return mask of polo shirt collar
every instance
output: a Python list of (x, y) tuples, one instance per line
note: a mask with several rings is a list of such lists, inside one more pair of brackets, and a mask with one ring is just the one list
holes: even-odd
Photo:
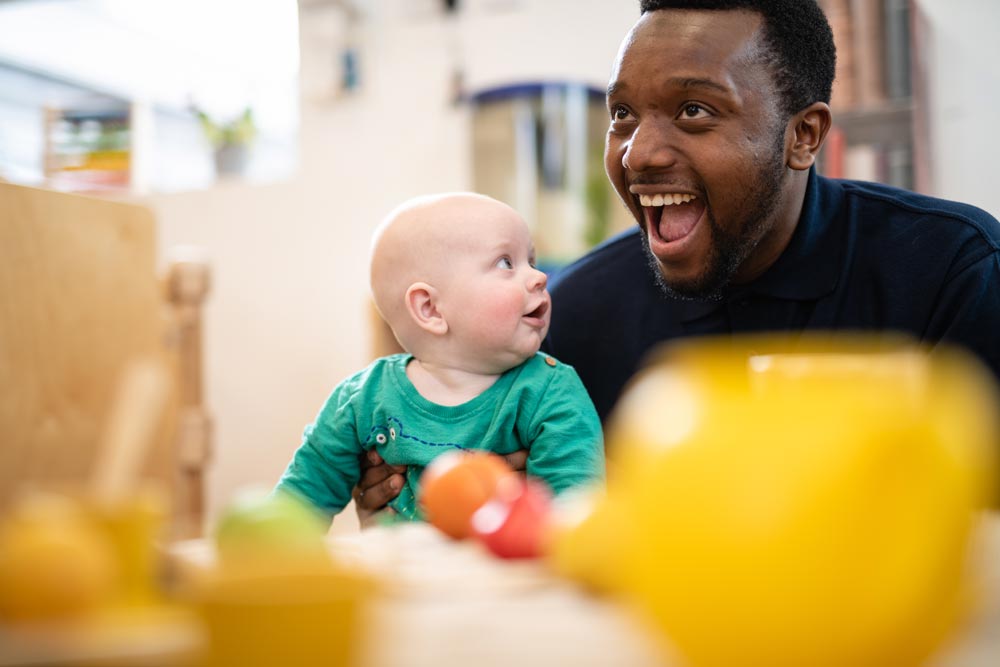
[(751, 294), (787, 300), (807, 301), (817, 299), (832, 292), (837, 285), (843, 245), (839, 237), (841, 226), (834, 223), (841, 216), (843, 191), (834, 181), (817, 176), (814, 168), (810, 168), (801, 216), (789, 244), (773, 265), (753, 282), (726, 290), (721, 301), (677, 300), (677, 312), (680, 320), (689, 321), (702, 317), (715, 310), (731, 298), (741, 298)]
[(799, 222), (787, 247), (772, 266), (754, 282), (739, 287), (740, 291), (791, 300), (814, 300), (831, 293), (837, 285), (843, 245), (839, 237), (843, 228), (836, 223), (841, 214), (843, 202), (843, 191), (837, 183), (817, 176), (815, 168), (811, 168)]

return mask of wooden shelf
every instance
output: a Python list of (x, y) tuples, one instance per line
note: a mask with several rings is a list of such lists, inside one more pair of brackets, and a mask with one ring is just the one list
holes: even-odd
[(887, 144), (912, 144), (914, 131), (913, 114), (913, 104), (907, 100), (887, 104), (877, 108), (848, 110), (839, 112), (834, 109), (834, 123), (843, 130), (848, 144), (880, 143)]

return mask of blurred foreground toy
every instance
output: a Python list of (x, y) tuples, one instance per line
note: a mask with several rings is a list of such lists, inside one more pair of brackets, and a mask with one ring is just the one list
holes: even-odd
[(614, 414), (607, 442), (612, 458), (607, 495), (581, 523), (560, 529), (552, 545), (551, 562), (560, 572), (615, 593), (646, 613), (663, 636), (697, 667), (810, 665), (817, 666), (920, 665), (957, 623), (969, 602), (968, 573), (970, 538), (980, 509), (992, 496), (999, 398), (989, 373), (964, 353), (939, 348), (930, 356), (910, 343), (814, 337), (796, 341), (768, 338), (686, 343), (670, 348), (635, 379)]
[(361, 623), (364, 607), (374, 588), (368, 578), (331, 566), (295, 571), (271, 572), (221, 569), (204, 579), (190, 595), (204, 623), (207, 639), (204, 667), (296, 665), (322, 665), (340, 667), (355, 664), (356, 649), (363, 637)]
[(498, 487), (494, 497), (475, 512), (471, 519), (474, 534), (492, 553), (502, 558), (535, 558), (543, 554), (551, 509), (551, 497), (547, 486), (535, 479), (524, 479), (517, 474), (504, 480)]
[(249, 490), (238, 494), (224, 509), (213, 533), (218, 557), (225, 567), (258, 567), (272, 569), (277, 568), (311, 566), (318, 563), (322, 565), (329, 558), (323, 538), (329, 527), (307, 503), (287, 494), (271, 494), (263, 491)]
[(462, 451), (454, 450), (435, 458), (422, 474), (419, 500), (431, 524), (456, 540), (475, 536), (494, 554), (503, 558), (528, 558), (540, 556), (550, 509), (550, 494), (545, 484), (537, 480), (528, 480), (508, 467), (501, 457), (484, 451)]
[(0, 619), (11, 622), (59, 620), (81, 615), (95, 610), (112, 598), (117, 572), (114, 553), (106, 536), (77, 503), (59, 496), (34, 494), (18, 502), (0, 526)]
[(451, 450), (434, 459), (424, 470), (420, 482), (419, 502), (429, 522), (451, 537), (460, 539), (472, 536), (471, 518), (474, 513), (493, 497), (502, 479), (513, 478), (514, 473), (499, 456), (483, 451), (469, 451)]
[(165, 498), (141, 478), (140, 469), (169, 399), (170, 383), (163, 364), (143, 357), (126, 364), (117, 383), (116, 391), (87, 485), (69, 492), (42, 491), (29, 488), (16, 500), (0, 524), (0, 621), (32, 623), (79, 620), (103, 608), (157, 604), (161, 600), (156, 585), (156, 559), (154, 546), (166, 509)]
[(206, 667), (238, 665), (318, 664), (336, 666), (352, 664), (355, 646), (359, 640), (358, 626), (363, 607), (375, 588), (369, 578), (346, 568), (331, 557), (325, 540), (328, 524), (306, 502), (290, 495), (248, 491), (239, 494), (227, 505), (213, 531), (217, 557), (214, 566), (201, 573), (183, 594), (197, 609), (205, 627), (207, 638)]

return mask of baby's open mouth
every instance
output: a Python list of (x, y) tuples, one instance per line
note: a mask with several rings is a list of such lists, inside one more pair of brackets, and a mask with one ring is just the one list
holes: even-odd
[(542, 319), (547, 312), (549, 308), (549, 301), (543, 301), (534, 309), (526, 314), (524, 317)]

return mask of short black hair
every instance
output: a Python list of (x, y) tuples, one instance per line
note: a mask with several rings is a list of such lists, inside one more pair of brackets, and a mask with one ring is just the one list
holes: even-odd
[(764, 41), (766, 49), (765, 64), (770, 67), (778, 90), (782, 98), (782, 110), (790, 116), (816, 101), (829, 103), (835, 74), (836, 54), (832, 31), (824, 13), (815, 0), (640, 0), (640, 13), (666, 9), (721, 10), (749, 10), (762, 16)]

